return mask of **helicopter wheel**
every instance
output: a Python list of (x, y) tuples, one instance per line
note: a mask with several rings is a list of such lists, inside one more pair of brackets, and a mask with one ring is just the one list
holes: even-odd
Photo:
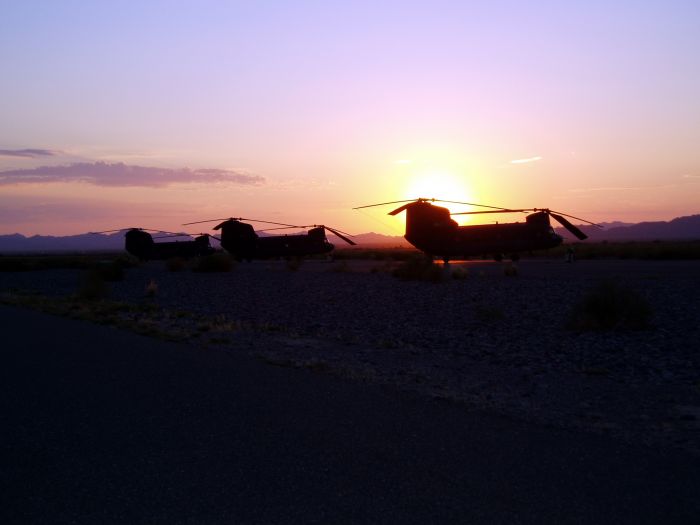
[(442, 258), (444, 265), (448, 265), (449, 263), (449, 257), (446, 256)]

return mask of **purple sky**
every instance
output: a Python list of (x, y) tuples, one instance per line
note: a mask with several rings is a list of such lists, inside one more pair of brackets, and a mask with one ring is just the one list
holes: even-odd
[(389, 219), (381, 209), (364, 213), (350, 211), (353, 206), (411, 197), (441, 197), (509, 207), (549, 207), (598, 221), (666, 220), (700, 211), (700, 69), (698, 65), (700, 4), (696, 2), (442, 2), (351, 2), (339, 7), (336, 2), (34, 2), (29, 0), (4, 6), (0, 20), (0, 207), (4, 209), (1, 233), (61, 234), (144, 223), (167, 230), (199, 217), (241, 215), (304, 223), (326, 223), (345, 230), (401, 234), (403, 218)]

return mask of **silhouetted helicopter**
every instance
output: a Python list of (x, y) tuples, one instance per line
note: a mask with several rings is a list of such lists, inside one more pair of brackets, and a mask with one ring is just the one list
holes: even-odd
[[(347, 237), (348, 234), (324, 225), (310, 225), (300, 226), (282, 223), (237, 217), (238, 218), (215, 219), (186, 223), (182, 225), (202, 224), (206, 222), (223, 221), (214, 227), (213, 230), (221, 230), (221, 246), (238, 260), (246, 260), (282, 257), (300, 257), (328, 253), (335, 248), (327, 239), (324, 231), (328, 230), (349, 244), (353, 245), (357, 244)], [(240, 221), (246, 221), (280, 226), (261, 231), (295, 228), (312, 228), (303, 234), (259, 236), (251, 225)]]
[[(214, 252), (214, 248), (210, 244), (210, 234), (201, 234), (191, 240), (155, 242), (155, 239), (169, 239), (186, 236), (190, 238), (189, 234), (169, 232), (158, 230), (139, 228), (128, 228), (125, 234), (125, 248), (128, 253), (142, 260), (159, 260), (177, 257), (189, 258), (208, 255)], [(126, 229), (118, 229), (89, 233), (100, 234), (111, 233), (124, 231)], [(166, 234), (163, 236), (153, 237), (149, 232)]]
[[(510, 254), (510, 259), (517, 260), (519, 252), (551, 248), (562, 243), (563, 238), (554, 231), (549, 222), (550, 215), (580, 240), (588, 238), (584, 233), (564, 217), (568, 217), (601, 227), (595, 223), (566, 214), (545, 208), (514, 209), (470, 203), (433, 199), (420, 198), (413, 200), (395, 201), (358, 207), (353, 209), (359, 209), (390, 204), (405, 203), (388, 214), (392, 216), (407, 211), (405, 238), (413, 245), (430, 257), (437, 256), (447, 263), (451, 258), (478, 255), (493, 254), (499, 260), (506, 254)], [(515, 212), (532, 212), (526, 218), (525, 222), (459, 226), (450, 215), (498, 213), (512, 213)], [(431, 204), (433, 202), (440, 202), (490, 208), (487, 210), (451, 213), (449, 209)]]

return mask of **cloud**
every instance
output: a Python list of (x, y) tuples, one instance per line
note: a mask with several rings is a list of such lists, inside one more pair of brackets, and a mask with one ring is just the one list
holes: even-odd
[(12, 150), (0, 149), (0, 157), (10, 157), (33, 158), (50, 156), (54, 156), (62, 153), (62, 152), (45, 149), (24, 149)]
[(118, 163), (93, 162), (95, 163), (76, 163), (59, 166), (45, 166), (28, 169), (16, 169), (0, 171), (0, 185), (60, 182), (82, 182), (100, 186), (123, 187), (129, 186), (142, 187), (161, 187), (177, 183), (230, 183), (248, 185), (259, 185), (265, 182), (264, 177), (242, 173), (231, 170), (217, 169), (164, 168), (148, 167)]
[(519, 159), (511, 160), (510, 163), (513, 164), (522, 164), (526, 163), (535, 162), (540, 160), (543, 158), (540, 156), (534, 156), (534, 157)]

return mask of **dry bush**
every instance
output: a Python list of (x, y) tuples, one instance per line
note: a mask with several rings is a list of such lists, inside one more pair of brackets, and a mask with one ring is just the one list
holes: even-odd
[(155, 297), (157, 294), (158, 290), (158, 286), (154, 279), (151, 279), (148, 283), (145, 288), (145, 296), (148, 297)]
[(587, 293), (579, 303), (574, 306), (568, 325), (571, 330), (605, 330), (622, 329), (635, 330), (646, 329), (650, 327), (652, 311), (647, 301), (635, 291), (619, 285), (611, 281), (606, 281), (599, 284)]
[(109, 287), (104, 278), (101, 271), (97, 268), (93, 268), (85, 271), (81, 276), (76, 295), (79, 299), (91, 301), (105, 299), (109, 294)]
[(303, 259), (300, 257), (291, 257), (286, 260), (286, 266), (289, 271), (298, 271), (301, 267), (303, 263)]
[(461, 280), (465, 279), (469, 276), (469, 272), (467, 268), (459, 267), (457, 267), (452, 270), (451, 275), (452, 279), (455, 280)]
[(509, 261), (504, 265), (503, 270), (504, 275), (510, 277), (514, 277), (518, 275), (518, 270), (516, 265), (511, 261)]
[(174, 258), (167, 259), (165, 263), (166, 269), (171, 272), (177, 272), (182, 271), (186, 268), (187, 264), (186, 260), (181, 257), (172, 257)]
[(414, 257), (403, 262), (392, 271), (393, 276), (401, 280), (408, 281), (413, 280), (435, 282), (441, 282), (444, 277), (444, 273), (443, 268), (437, 265), (433, 264), (432, 260), (427, 259), (424, 257)]
[(350, 272), (350, 268), (346, 260), (341, 260), (333, 263), (333, 265), (331, 266), (329, 271), (333, 273), (345, 273)]
[(232, 270), (234, 266), (234, 261), (228, 254), (222, 253), (215, 253), (210, 255), (205, 256), (195, 259), (192, 269), (192, 271), (205, 273), (222, 272), (228, 272)]
[(483, 322), (488, 323), (499, 321), (505, 318), (503, 310), (497, 307), (488, 305), (477, 305), (474, 310), (475, 318), (479, 321)]

